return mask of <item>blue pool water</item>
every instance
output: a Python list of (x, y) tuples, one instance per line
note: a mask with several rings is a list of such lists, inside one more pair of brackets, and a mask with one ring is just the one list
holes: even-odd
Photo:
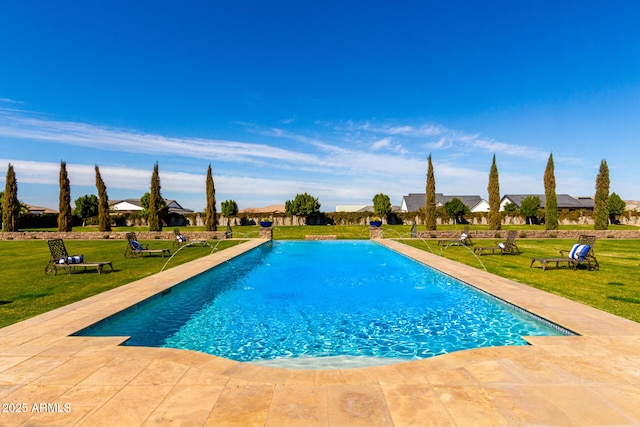
[(147, 300), (78, 333), (78, 335), (132, 336), (126, 345), (168, 347), (195, 350), (239, 361), (253, 361), (283, 358), (338, 356), (364, 356), (407, 360), (420, 359), (464, 349), (493, 346), (527, 345), (521, 336), (540, 335), (562, 335), (561, 331), (441, 273), (370, 241), (277, 241), (260, 247), (174, 287), (170, 291)]

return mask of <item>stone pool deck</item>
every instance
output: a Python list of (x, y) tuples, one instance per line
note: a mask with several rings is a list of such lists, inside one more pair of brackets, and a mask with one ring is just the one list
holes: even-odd
[[(529, 337), (530, 346), (488, 348), (463, 351), (424, 360), (385, 366), (326, 370), (294, 370), (241, 363), (190, 351), (119, 346), (125, 337), (71, 337), (67, 335), (126, 307), (266, 241), (254, 240), (33, 318), (0, 330), (0, 426), (146, 426), (169, 425), (202, 426), (393, 426), (628, 425), (640, 425), (640, 324), (388, 240), (378, 241), (582, 335), (573, 337)], [(588, 280), (588, 271), (564, 271), (562, 277), (569, 286)]]

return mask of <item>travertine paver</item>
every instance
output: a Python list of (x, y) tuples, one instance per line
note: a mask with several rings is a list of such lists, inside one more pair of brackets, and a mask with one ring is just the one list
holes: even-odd
[(0, 426), (94, 426), (98, 425), (139, 426), (176, 425), (203, 426), (380, 426), (585, 425), (640, 425), (640, 324), (414, 249), (393, 241), (380, 240), (384, 244), (581, 334), (574, 337), (527, 337), (532, 346), (486, 348), (462, 351), (429, 359), (386, 366), (323, 370), (294, 370), (241, 363), (191, 351), (154, 348), (119, 347), (125, 337), (68, 337), (74, 332), (130, 305), (264, 242), (255, 240), (0, 330)]

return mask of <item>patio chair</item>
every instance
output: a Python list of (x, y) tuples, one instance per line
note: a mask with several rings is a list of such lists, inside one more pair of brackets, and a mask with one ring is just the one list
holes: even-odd
[(125, 257), (129, 257), (144, 256), (145, 254), (149, 256), (159, 254), (164, 258), (165, 254), (170, 255), (170, 248), (154, 249), (149, 249), (148, 245), (140, 243), (137, 239), (135, 232), (130, 232), (125, 234), (128, 241), (127, 246), (124, 253)]
[(473, 245), (470, 236), (470, 230), (468, 226), (466, 226), (463, 231), (460, 235), (458, 239), (443, 239), (438, 241), (438, 245), (447, 247), (452, 246), (469, 246)]
[(185, 236), (181, 234), (179, 228), (174, 228), (175, 240), (174, 238), (173, 246), (181, 246), (185, 245), (189, 243), (199, 244), (204, 247), (206, 243), (206, 239), (201, 239), (191, 240)]
[(483, 253), (487, 253), (491, 250), (491, 254), (495, 254), (497, 250), (502, 255), (509, 254), (516, 255), (521, 253), (515, 242), (517, 234), (517, 230), (510, 230), (507, 235), (506, 241), (499, 243), (494, 246), (486, 247), (475, 247), (474, 252), (481, 256)]
[(596, 236), (590, 235), (580, 235), (576, 244), (575, 243), (570, 251), (560, 250), (561, 257), (539, 258), (532, 258), (530, 266), (531, 267), (538, 261), (541, 265), (542, 269), (544, 272), (550, 263), (555, 263), (557, 268), (561, 263), (567, 263), (567, 267), (571, 267), (575, 271), (579, 265), (585, 263), (587, 270), (599, 270), (599, 264), (594, 254), (594, 248)]
[(62, 269), (70, 274), (78, 267), (82, 267), (86, 271), (88, 267), (95, 268), (100, 275), (105, 265), (108, 265), (113, 272), (113, 267), (110, 261), (93, 262), (85, 261), (83, 255), (77, 255), (69, 256), (64, 243), (63, 239), (53, 239), (47, 241), (50, 253), (50, 259), (45, 268), (45, 274), (57, 274), (58, 269)]

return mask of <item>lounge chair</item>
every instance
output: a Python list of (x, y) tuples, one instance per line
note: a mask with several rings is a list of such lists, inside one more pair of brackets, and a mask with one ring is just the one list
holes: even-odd
[(468, 226), (466, 226), (461, 234), (458, 239), (444, 239), (438, 241), (438, 245), (447, 247), (452, 246), (469, 246), (473, 245), (470, 236), (470, 231)]
[(82, 267), (86, 271), (88, 267), (95, 268), (100, 275), (105, 265), (108, 265), (113, 272), (113, 267), (110, 261), (93, 262), (85, 261), (83, 255), (77, 255), (69, 256), (64, 243), (63, 239), (53, 239), (47, 241), (50, 252), (50, 259), (45, 268), (45, 274), (57, 274), (57, 269), (62, 269), (70, 274), (78, 267)]
[(197, 244), (204, 246), (206, 245), (206, 240), (204, 239), (189, 240), (186, 236), (182, 235), (179, 229), (177, 228), (176, 228), (174, 229), (175, 239), (173, 243), (174, 246), (182, 246), (188, 244), (188, 243)]
[(497, 250), (501, 254), (511, 254), (515, 255), (520, 254), (519, 249), (516, 244), (515, 241), (517, 234), (517, 230), (512, 230), (508, 232), (506, 241), (496, 244), (498, 245), (487, 247), (475, 247), (474, 252), (481, 256), (483, 253), (487, 253), (491, 250), (491, 254), (495, 254)]
[(531, 267), (538, 261), (541, 265), (543, 272), (550, 263), (555, 263), (558, 268), (561, 263), (565, 263), (574, 270), (576, 270), (580, 264), (584, 263), (589, 271), (592, 270), (599, 270), (599, 264), (594, 254), (594, 248), (596, 237), (592, 235), (580, 235), (576, 244), (575, 243), (570, 251), (560, 250), (561, 257), (539, 258), (532, 258), (530, 266)]
[(149, 256), (156, 254), (160, 254), (164, 258), (165, 254), (170, 255), (170, 248), (156, 249), (149, 249), (148, 245), (140, 243), (137, 239), (136, 234), (132, 232), (126, 234), (128, 242), (124, 253), (125, 257), (129, 257), (144, 256), (145, 254)]

